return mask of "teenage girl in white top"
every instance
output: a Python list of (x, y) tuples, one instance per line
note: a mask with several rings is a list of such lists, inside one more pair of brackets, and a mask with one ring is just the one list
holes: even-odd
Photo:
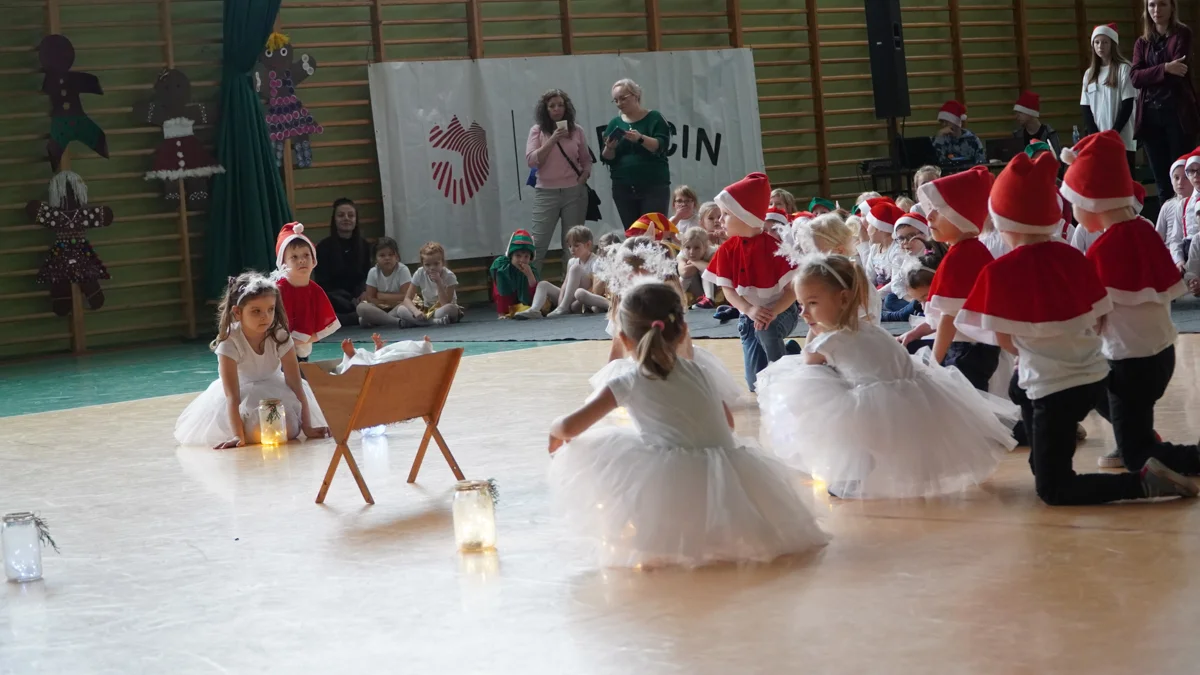
[(1093, 31), (1091, 40), (1092, 50), (1091, 64), (1084, 76), (1080, 103), (1085, 123), (1086, 134), (1092, 134), (1107, 130), (1114, 130), (1119, 133), (1125, 145), (1127, 159), (1132, 172), (1134, 165), (1136, 145), (1133, 134), (1134, 128), (1134, 110), (1137, 92), (1132, 83), (1130, 63), (1121, 53), (1115, 24), (1097, 26)]

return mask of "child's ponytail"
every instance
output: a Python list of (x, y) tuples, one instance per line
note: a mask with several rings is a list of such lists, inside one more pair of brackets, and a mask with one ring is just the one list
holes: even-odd
[(636, 285), (621, 298), (619, 329), (623, 335), (637, 343), (635, 358), (643, 374), (653, 379), (666, 379), (674, 368), (676, 360), (676, 347), (686, 331), (682, 304), (678, 294), (671, 286), (660, 282), (645, 282)]
[(232, 325), (234, 321), (233, 310), (237, 305), (238, 291), (240, 277), (229, 276), (225, 290), (218, 305), (217, 314), (218, 331), (214, 339), (210, 344), (210, 349), (215, 350), (219, 344), (229, 338)]

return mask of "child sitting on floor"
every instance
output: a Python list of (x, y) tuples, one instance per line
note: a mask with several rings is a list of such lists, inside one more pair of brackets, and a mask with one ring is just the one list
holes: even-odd
[(401, 328), (425, 325), (424, 317), (408, 299), (412, 284), (412, 277), (408, 268), (400, 262), (397, 243), (389, 237), (380, 237), (375, 244), (375, 266), (368, 271), (364, 298), (356, 307), (360, 326), (397, 326)]
[(709, 236), (710, 243), (714, 246), (718, 246), (727, 239), (727, 235), (721, 222), (721, 214), (719, 205), (715, 202), (710, 201), (703, 204), (698, 211), (699, 215), (699, 224)]
[(516, 230), (510, 238), (506, 254), (495, 258), (489, 269), (489, 278), (493, 285), (493, 296), (499, 319), (543, 319), (543, 310), (552, 309), (560, 294), (560, 289), (546, 281), (540, 281), (532, 264), (535, 248), (532, 236), (525, 230)]
[(419, 320), (437, 325), (446, 325), (457, 323), (464, 315), (464, 310), (457, 302), (457, 293), (458, 281), (456, 275), (445, 266), (445, 253), (443, 245), (436, 242), (428, 242), (419, 251), (421, 266), (413, 277), (411, 286), (406, 297), (406, 303), (418, 311)]
[(686, 298), (685, 304), (694, 308), (711, 309), (716, 306), (714, 301), (717, 291), (713, 283), (702, 278), (703, 273), (707, 268), (715, 250), (710, 244), (707, 233), (701, 228), (696, 227), (684, 232), (680, 238), (681, 249), (677, 262), (679, 276)]
[[(600, 543), (600, 565), (630, 567), (669, 565), (697, 566), (720, 562), (768, 562), (782, 555), (808, 550), (827, 541), (785, 468), (751, 443), (732, 436), (733, 417), (707, 370), (677, 354), (688, 333), (682, 305), (674, 288), (652, 282), (633, 287), (621, 300), (618, 335), (631, 358), (610, 363), (597, 390), (580, 409), (555, 421), (550, 430), (550, 482), (558, 502), (556, 510)], [(594, 426), (621, 405), (634, 420), (634, 427)]]
[(684, 185), (675, 189), (673, 196), (673, 204), (674, 214), (669, 218), (681, 235), (688, 230), (701, 224), (697, 210), (698, 202), (697, 194), (689, 187)]
[(301, 378), (295, 348), (280, 298), (280, 292), (273, 279), (248, 271), (230, 280), (218, 307), (218, 334), (209, 347), (217, 354), (219, 378), (187, 406), (176, 422), (174, 436), (181, 445), (206, 445), (220, 450), (261, 442), (258, 408), (264, 399), (278, 399), (283, 408), (288, 440), (297, 439), (302, 432), (307, 439), (329, 437), (329, 430), (309, 387)]
[(281, 300), (295, 346), (295, 354), (299, 361), (307, 361), (312, 351), (312, 345), (337, 331), (341, 326), (330, 301), (322, 288), (310, 279), (317, 264), (315, 247), (303, 233), (305, 229), (301, 223), (295, 222), (284, 226), (278, 234), (276, 246), (278, 270), (286, 273), (276, 282), (280, 292)]
[(578, 291), (591, 289), (594, 277), (597, 258), (593, 251), (593, 234), (588, 227), (581, 225), (572, 227), (566, 234), (565, 240), (571, 256), (568, 263), (557, 307), (549, 316), (554, 317), (583, 311), (584, 305), (577, 297)]

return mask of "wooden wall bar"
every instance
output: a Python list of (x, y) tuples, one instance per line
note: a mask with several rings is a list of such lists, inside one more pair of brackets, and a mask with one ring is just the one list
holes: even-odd
[[(149, 95), (155, 77), (163, 67), (181, 67), (192, 79), (194, 99), (215, 105), (220, 73), (222, 0), (111, 0), (102, 6), (87, 0), (19, 0), (0, 26), (0, 88), (8, 105), (0, 113), (0, 328), (0, 359), (29, 354), (74, 351), (208, 333), (212, 308), (195, 295), (207, 215), (161, 199), (158, 185), (142, 179), (162, 132), (130, 118), (133, 104)], [(869, 187), (856, 168), (861, 160), (886, 154), (886, 124), (874, 118), (862, 0), (284, 0), (278, 22), (299, 50), (317, 58), (318, 71), (298, 92), (325, 132), (314, 138), (312, 167), (281, 170), (296, 215), (316, 240), (327, 234), (330, 202), (343, 195), (356, 200), (367, 237), (383, 234), (383, 214), (366, 73), (369, 63), (387, 60), (452, 59), (746, 47), (754, 49), (765, 162), (773, 183), (793, 191), (802, 202), (817, 194), (846, 199)], [(902, 125), (908, 135), (933, 133), (938, 107), (948, 98), (960, 99), (970, 108), (970, 128), (985, 138), (1011, 132), (1013, 101), (1023, 87), (1040, 93), (1044, 117), (1066, 140), (1077, 121), (1081, 68), (1087, 64), (1091, 26), (1117, 21), (1127, 57), (1140, 30), (1141, 0), (901, 0), (913, 114)], [(115, 224), (89, 234), (114, 277), (103, 284), (109, 303), (65, 319), (50, 314), (47, 289), (33, 281), (51, 237), (24, 217), (24, 202), (43, 198), (51, 174), (42, 154), (49, 122), (34, 47), (52, 29), (71, 36), (78, 53), (76, 69), (99, 75), (106, 95), (84, 97), (85, 110), (107, 131), (113, 156), (108, 161), (74, 145), (69, 165), (89, 182), (93, 202), (114, 207)], [(483, 299), (485, 261), (454, 261), (468, 301)], [(1200, 3), (1184, 4), (1185, 22), (1200, 23)], [(197, 136), (211, 144), (212, 129), (201, 125)]]

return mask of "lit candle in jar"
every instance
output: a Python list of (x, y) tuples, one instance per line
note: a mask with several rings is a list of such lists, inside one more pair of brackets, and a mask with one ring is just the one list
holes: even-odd
[(286, 443), (287, 439), (286, 413), (282, 401), (278, 399), (262, 399), (258, 409), (260, 428), (260, 443), (264, 446), (274, 446)]
[(456, 543), (460, 551), (467, 552), (491, 550), (495, 548), (496, 540), (495, 514), (493, 489), (488, 481), (472, 480), (464, 480), (456, 483), (452, 506)]

